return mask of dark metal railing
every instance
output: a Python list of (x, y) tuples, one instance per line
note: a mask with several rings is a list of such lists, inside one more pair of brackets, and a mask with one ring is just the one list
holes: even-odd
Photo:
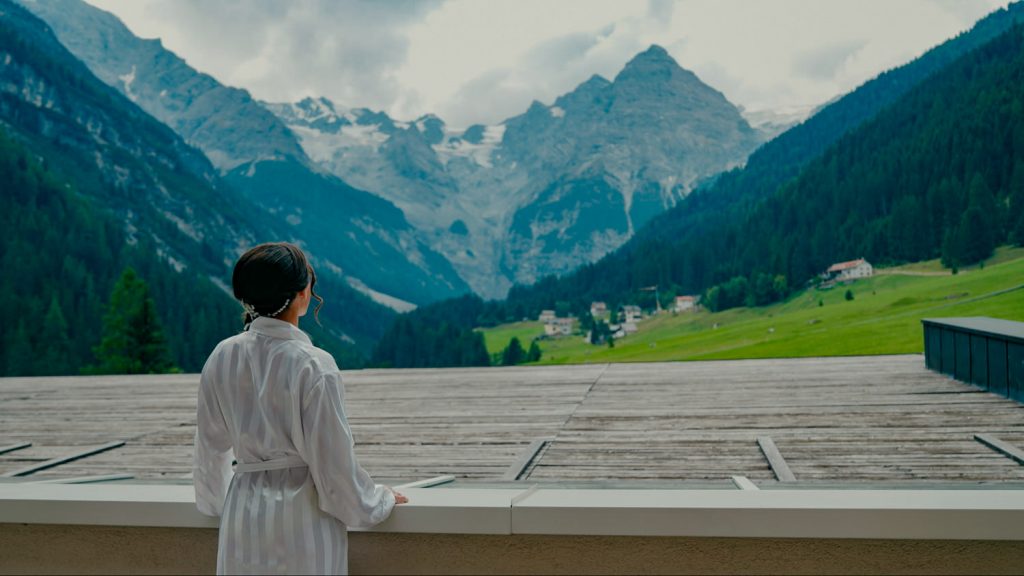
[(1024, 402), (1024, 323), (987, 317), (967, 317), (961, 318), (923, 319), (925, 360), (927, 368), (943, 373), (991, 392)]

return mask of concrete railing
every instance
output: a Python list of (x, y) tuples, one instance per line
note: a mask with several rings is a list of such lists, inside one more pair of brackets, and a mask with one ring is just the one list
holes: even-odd
[[(533, 487), (521, 489), (405, 488), (411, 503), (398, 507), (389, 520), (369, 531), (352, 533), (349, 543), (352, 573), (900, 573), (1017, 573), (1024, 564), (1024, 490), (583, 490)], [(0, 572), (57, 572), (210, 573), (215, 566), (217, 521), (196, 512), (191, 486), (143, 485), (49, 485), (0, 484)]]

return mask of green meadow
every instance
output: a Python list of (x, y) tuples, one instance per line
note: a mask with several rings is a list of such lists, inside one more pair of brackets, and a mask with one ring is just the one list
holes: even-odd
[(486, 349), (492, 354), (502, 351), (509, 343), (513, 337), (518, 337), (525, 350), (529, 348), (531, 341), (535, 338), (544, 334), (544, 328), (542, 323), (535, 321), (530, 322), (521, 322), (506, 324), (491, 328), (481, 330), (484, 336)]
[[(704, 311), (680, 314), (664, 314), (642, 320), (637, 333), (615, 341), (615, 347), (589, 345), (581, 335), (540, 342), (543, 355), (540, 364), (794, 357), (918, 353), (923, 351), (921, 318), (988, 316), (1024, 322), (1024, 248), (1002, 248), (984, 266), (962, 269), (954, 276), (935, 261), (877, 270), (875, 276), (825, 290), (810, 288), (768, 307), (740, 308), (714, 313)], [(525, 345), (544, 331), (540, 322), (520, 322), (483, 330), (488, 351), (500, 351), (514, 335)], [(853, 292), (853, 300), (845, 299), (847, 288)]]

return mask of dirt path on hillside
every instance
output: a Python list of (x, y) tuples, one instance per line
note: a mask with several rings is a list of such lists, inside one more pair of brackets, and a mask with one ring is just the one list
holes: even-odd
[[(880, 270), (875, 270), (875, 275), (895, 275), (918, 276), (928, 277), (939, 276), (952, 276), (951, 272), (945, 271), (921, 271), (899, 270), (892, 270), (882, 269)], [(959, 274), (964, 274), (969, 273), (969, 271), (960, 271)]]

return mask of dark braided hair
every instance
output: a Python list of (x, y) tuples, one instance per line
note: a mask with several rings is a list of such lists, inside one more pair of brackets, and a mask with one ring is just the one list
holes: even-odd
[[(273, 317), (281, 313), (295, 296), (309, 284), (312, 296), (319, 302), (314, 311), (314, 316), (319, 325), (318, 313), (324, 302), (323, 298), (315, 293), (316, 274), (302, 250), (296, 245), (285, 242), (259, 244), (243, 254), (235, 264), (232, 277), (233, 295), (249, 309), (243, 314), (243, 321), (247, 325), (258, 316)], [(248, 310), (254, 310), (257, 315), (251, 314)]]

